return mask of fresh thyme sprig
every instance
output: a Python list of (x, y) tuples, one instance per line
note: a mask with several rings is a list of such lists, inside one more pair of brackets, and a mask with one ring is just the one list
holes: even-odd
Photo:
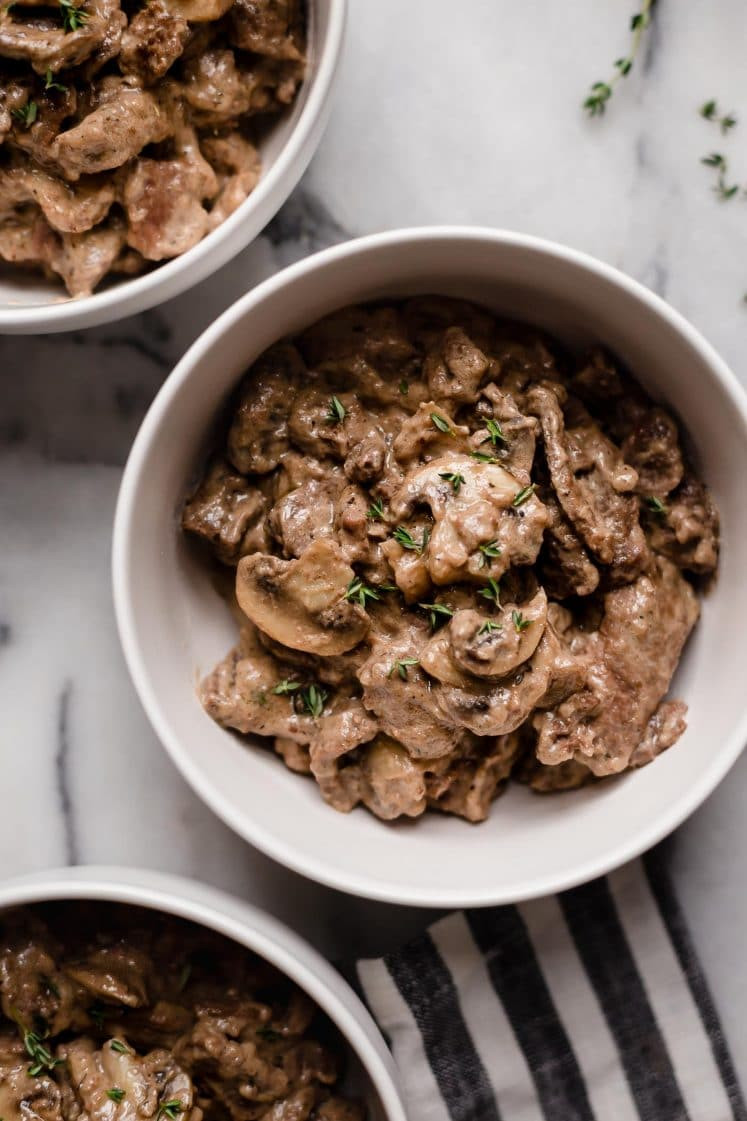
[(592, 84), (588, 95), (583, 103), (583, 108), (592, 116), (603, 115), (617, 83), (621, 78), (625, 78), (630, 74), (641, 45), (644, 32), (650, 25), (656, 0), (642, 0), (641, 9), (633, 15), (630, 22), (631, 40), (628, 54), (615, 60), (614, 64), (615, 72), (608, 81), (598, 81)]
[(119, 1039), (114, 1038), (110, 1042), (110, 1047), (113, 1052), (120, 1054), (132, 1054), (131, 1049)]
[(738, 184), (731, 183), (727, 183), (728, 162), (725, 156), (720, 153), (714, 152), (701, 159), (701, 163), (717, 171), (717, 180), (713, 190), (722, 201), (727, 201), (735, 197), (739, 189)]
[(490, 634), (494, 632), (498, 632), (503, 630), (502, 624), (488, 618), (482, 625), (477, 632), (478, 636), (484, 634)]
[(648, 496), (645, 501), (648, 507), (653, 513), (661, 517), (665, 517), (668, 513), (668, 508), (662, 500), (655, 496)]
[(453, 435), (451, 427), (446, 419), (436, 412), (430, 414), (430, 419), (435, 428), (444, 434)]
[(63, 1059), (55, 1059), (51, 1052), (43, 1042), (47, 1035), (46, 1030), (43, 1034), (30, 1030), (23, 1030), (23, 1043), (31, 1062), (28, 1068), (28, 1074), (33, 1077), (37, 1076), (44, 1071), (52, 1071), (58, 1066), (63, 1064)]
[(435, 630), (443, 623), (454, 615), (454, 610), (446, 605), (433, 602), (435, 603), (419, 603), (418, 606), (423, 610), (429, 613), (431, 630)]
[(498, 463), (498, 460), (493, 456), (489, 454), (478, 451), (471, 451), (469, 455), (480, 462), (493, 464)]
[(525, 487), (518, 492), (514, 497), (512, 501), (512, 505), (514, 508), (518, 508), (529, 499), (536, 489), (536, 484), (532, 484)]
[(530, 626), (531, 620), (526, 619), (521, 612), (514, 610), (512, 612), (512, 619), (516, 632), (520, 634)]
[(334, 394), (330, 399), (328, 412), (326, 418), (327, 422), (331, 424), (337, 424), (343, 422), (346, 416), (346, 409), (338, 397)]
[(68, 88), (67, 86), (54, 80), (51, 68), (47, 68), (45, 76), (45, 84), (44, 88), (45, 92), (52, 92), (56, 91), (61, 92), (66, 92)]
[(499, 582), (492, 578), (489, 578), (486, 587), (481, 589), (478, 593), (478, 595), (493, 602), (498, 606), (500, 603), (500, 586)]
[(300, 683), (286, 678), (277, 683), (277, 684), (272, 690), (273, 695), (286, 695), (291, 694), (297, 691), (302, 687)]
[(159, 1105), (157, 1115), (157, 1121), (164, 1117), (171, 1121), (175, 1121), (179, 1114), (185, 1112), (185, 1107), (179, 1099), (172, 1099)]
[(347, 600), (357, 600), (361, 607), (366, 608), (368, 599), (375, 600), (380, 600), (380, 595), (374, 588), (366, 584), (358, 577), (354, 577), (349, 584), (344, 597)]
[(30, 128), (32, 124), (36, 121), (38, 114), (38, 106), (36, 101), (30, 100), (22, 107), (14, 108), (11, 112), (12, 117), (24, 125), (26, 129)]
[(453, 472), (439, 472), (439, 477), (451, 483), (455, 494), (458, 494), (460, 488), (466, 481), (463, 475)]
[(126, 1095), (124, 1090), (117, 1087), (113, 1087), (107, 1090), (107, 1097), (111, 1100), (118, 1104), (122, 1102)]
[(317, 718), (321, 716), (326, 702), (329, 695), (327, 691), (317, 685), (313, 684), (300, 692), (299, 696), (304, 707), (310, 716)]
[(501, 547), (494, 538), (492, 541), (479, 545), (479, 551), (481, 554), (480, 563), (482, 567), (486, 566), (490, 567), (493, 559), (499, 557), (502, 551)]
[(507, 444), (508, 441), (499, 422), (493, 419), (488, 419), (485, 426), (488, 432), (488, 436), (482, 440), (482, 444), (491, 443), (494, 447), (499, 443)]
[(383, 520), (384, 516), (384, 509), (382, 499), (373, 499), (368, 509), (366, 516), (369, 520)]
[(59, 4), (62, 14), (62, 21), (65, 32), (72, 32), (81, 28), (89, 20), (89, 14), (71, 0), (59, 0)]
[(734, 113), (720, 114), (716, 99), (710, 99), (701, 106), (699, 112), (702, 117), (707, 120), (717, 124), (724, 135), (737, 125), (737, 119)]
[(387, 675), (390, 679), (396, 671), (402, 680), (406, 681), (408, 676), (407, 672), (409, 667), (416, 666), (420, 663), (418, 658), (405, 658), (394, 661), (391, 666)]
[(418, 543), (404, 526), (399, 525), (394, 531), (393, 537), (402, 548), (420, 553), (424, 551), (428, 543), (430, 535), (429, 530), (426, 528), (423, 533), (422, 543)]

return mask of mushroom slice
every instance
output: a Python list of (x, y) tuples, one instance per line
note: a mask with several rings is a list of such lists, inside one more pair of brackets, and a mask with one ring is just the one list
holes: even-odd
[(500, 736), (515, 730), (528, 718), (533, 710), (558, 694), (566, 696), (580, 685), (585, 667), (568, 649), (551, 627), (547, 626), (532, 657), (499, 681), (491, 682), (469, 677), (467, 687), (442, 683), (434, 684), (429, 695), (435, 715), (457, 726), (465, 727), (478, 736)]
[(362, 750), (361, 774), (362, 782), (362, 800), (376, 815), (384, 820), (392, 820), (402, 816), (417, 817), (426, 810), (426, 787), (423, 761), (414, 759), (402, 744), (382, 733)]
[(421, 666), (432, 676), (445, 683), (462, 686), (469, 681), (470, 675), (482, 678), (501, 678), (532, 657), (540, 641), (547, 622), (547, 600), (545, 592), (541, 588), (526, 605), (506, 604), (490, 619), (473, 609), (456, 612), (450, 622), (433, 637), (421, 655)]
[(242, 611), (262, 631), (285, 646), (325, 656), (340, 654), (355, 647), (367, 633), (370, 621), (363, 608), (344, 599), (346, 591), (354, 577), (353, 569), (346, 563), (338, 546), (324, 538), (313, 541), (298, 559), (286, 561), (270, 555), (259, 553), (243, 558), (237, 568), (236, 595)]

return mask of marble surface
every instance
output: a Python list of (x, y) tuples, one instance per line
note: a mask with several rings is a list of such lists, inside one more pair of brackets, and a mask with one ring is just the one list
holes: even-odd
[[(115, 632), (109, 577), (110, 534), (115, 497), (128, 448), (149, 403), (175, 361), (204, 327), (247, 288), (298, 257), (351, 236), (402, 225), (453, 222), (507, 227), (556, 238), (598, 255), (655, 288), (703, 330), (745, 381), (747, 201), (718, 202), (701, 156), (714, 149), (726, 151), (737, 182), (747, 181), (747, 101), (743, 49), (747, 36), (747, 8), (741, 0), (661, 2), (638, 67), (616, 93), (604, 119), (588, 120), (578, 106), (590, 81), (605, 77), (628, 43), (629, 0), (503, 3), (492, 0), (352, 0), (347, 51), (330, 126), (304, 181), (262, 237), (223, 271), (190, 293), (139, 317), (77, 335), (0, 339), (0, 735), (3, 799), (0, 821), (0, 877), (63, 863), (118, 862), (178, 871), (249, 896), (298, 927), (329, 954), (379, 952), (422, 926), (427, 914), (354, 901), (305, 882), (276, 866), (232, 836), (189, 791), (159, 747), (129, 683)], [(743, 1078), (747, 1082), (747, 968), (744, 961), (747, 756), (668, 846), (672, 868)], [(727, 138), (698, 116), (697, 106), (713, 96), (745, 120)]]

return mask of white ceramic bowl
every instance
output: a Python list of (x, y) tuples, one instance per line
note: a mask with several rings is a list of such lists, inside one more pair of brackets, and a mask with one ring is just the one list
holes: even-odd
[(71, 300), (60, 280), (53, 283), (4, 265), (0, 270), (0, 333), (37, 334), (88, 327), (120, 319), (166, 301), (211, 275), (250, 243), (278, 211), (303, 174), (319, 142), (331, 108), (331, 94), (343, 44), (347, 0), (309, 0), (308, 73), (290, 110), (278, 119), (261, 143), (262, 177), (252, 193), (227, 220), (186, 253), (138, 277), (107, 281), (91, 296)]
[(346, 1090), (367, 1102), (370, 1121), (406, 1121), (393, 1060), (378, 1029), (365, 1007), (339, 973), (305, 941), (267, 913), (220, 891), (194, 881), (151, 871), (103, 867), (53, 869), (0, 884), (0, 910), (14, 906), (61, 900), (86, 900), (125, 903), (159, 911), (198, 923), (241, 944), (274, 965), (303, 989), (330, 1018), (347, 1044)]
[[(583, 254), (527, 236), (481, 229), (439, 228), (387, 233), (344, 244), (287, 269), (239, 300), (196, 342), (161, 389), (138, 435), (124, 476), (115, 523), (114, 586), (120, 634), (136, 688), (159, 737), (192, 787), (230, 826), (263, 851), (307, 876), (356, 894), (402, 903), (442, 906), (478, 905), (526, 899), (586, 881), (637, 855), (673, 829), (704, 800), (735, 761), (747, 737), (747, 691), (744, 686), (747, 548), (747, 403), (734, 377), (703, 338), (662, 300), (626, 276)], [(610, 782), (563, 795), (540, 797), (517, 785), (497, 801), (487, 822), (475, 827), (453, 818), (429, 813), (414, 823), (385, 825), (361, 808), (346, 817), (324, 805), (313, 782), (292, 774), (269, 751), (248, 746), (212, 722), (201, 709), (195, 683), (235, 643), (236, 626), (178, 527), (178, 510), (201, 462), (215, 414), (250, 362), (273, 341), (312, 322), (336, 307), (372, 298), (432, 291), (471, 298), (501, 313), (539, 323), (574, 345), (603, 341), (638, 374), (654, 397), (671, 404), (694, 439), (700, 472), (713, 491), (722, 515), (723, 550), (719, 574), (672, 688), (689, 703), (689, 729), (675, 747), (646, 768)]]

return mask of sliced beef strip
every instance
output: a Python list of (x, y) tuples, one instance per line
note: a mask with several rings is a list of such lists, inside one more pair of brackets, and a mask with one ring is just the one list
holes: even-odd
[(565, 599), (571, 596), (589, 596), (598, 588), (601, 573), (589, 556), (589, 552), (556, 500), (553, 490), (542, 487), (541, 497), (549, 517), (539, 561), (543, 582), (549, 594), (557, 599)]
[(413, 758), (436, 758), (450, 754), (461, 743), (470, 738), (469, 734), (441, 715), (434, 713), (429, 680), (417, 665), (419, 649), (425, 638), (425, 629), (419, 623), (388, 639), (373, 638), (370, 655), (357, 673), (363, 688), (363, 702), (366, 708), (377, 716), (382, 731), (406, 748)]
[(637, 484), (637, 474), (624, 464), (619, 451), (604, 435), (587, 413), (576, 427), (567, 429), (558, 397), (551, 387), (536, 385), (527, 394), (527, 408), (541, 420), (544, 451), (553, 486), (562, 509), (592, 553), (621, 580), (632, 580), (648, 560), (648, 550), (639, 522), (637, 500), (632, 493)]
[(139, 158), (126, 180), (123, 195), (123, 202), (128, 222), (127, 241), (145, 260), (158, 261), (179, 256), (198, 243), (207, 231), (210, 217), (202, 202), (217, 192), (217, 181), (208, 163), (197, 167), (184, 156), (168, 160)]
[(591, 669), (584, 688), (534, 720), (538, 730), (537, 759), (551, 766), (572, 758), (585, 765), (597, 776), (616, 773), (626, 768), (646, 733), (648, 723), (667, 690), (684, 645), (698, 617), (698, 603), (692, 588), (682, 577), (676, 567), (664, 558), (658, 558), (650, 572), (639, 577), (633, 584), (609, 592), (604, 599), (604, 615), (598, 632), (589, 637), (588, 650)]

